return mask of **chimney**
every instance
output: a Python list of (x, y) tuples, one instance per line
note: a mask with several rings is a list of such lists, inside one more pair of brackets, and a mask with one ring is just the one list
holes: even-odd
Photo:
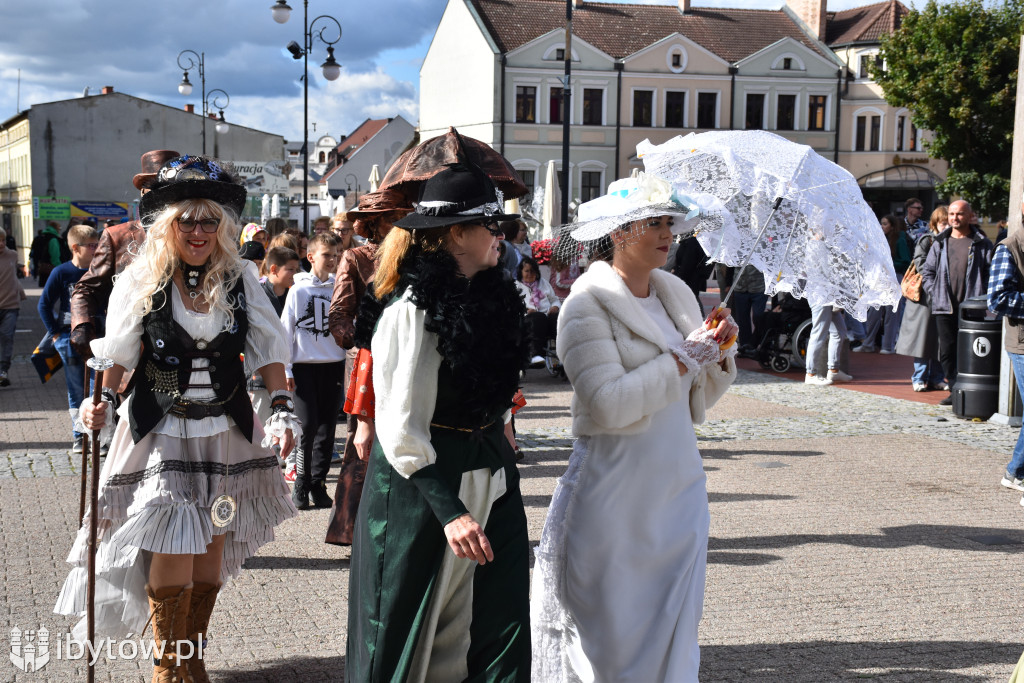
[(577, 9), (583, 6), (584, 2), (584, 0), (573, 0), (573, 9)]
[(786, 0), (786, 3), (796, 16), (801, 20), (813, 37), (819, 40), (824, 40), (826, 31), (827, 9), (827, 0)]
[(678, 0), (678, 8), (682, 14), (686, 14), (690, 11), (690, 7), (691, 3), (690, 0)]
[(194, 109), (195, 105), (193, 104), (185, 104), (184, 107), (185, 112), (190, 113), (194, 113)]
[(216, 113), (210, 112), (209, 114), (208, 112), (208, 117), (211, 119), (217, 119), (218, 117)]
[(103, 86), (101, 92), (101, 94), (105, 95), (114, 93), (114, 87), (112, 86)]

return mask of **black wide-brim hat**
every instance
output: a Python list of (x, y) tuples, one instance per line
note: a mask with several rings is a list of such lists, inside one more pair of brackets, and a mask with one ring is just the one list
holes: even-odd
[(208, 157), (185, 155), (170, 160), (161, 167), (151, 185), (151, 190), (142, 196), (139, 207), (140, 215), (143, 220), (158, 213), (171, 204), (188, 199), (206, 199), (217, 203), (233, 211), (239, 217), (244, 209), (247, 196), (246, 188), (216, 162)]
[(425, 181), (421, 187), (419, 199), (413, 212), (393, 224), (407, 230), (427, 229), (476, 222), (497, 222), (519, 218), (519, 214), (503, 214), (504, 201), (501, 193), (487, 175), (479, 168), (468, 162), (451, 165)]

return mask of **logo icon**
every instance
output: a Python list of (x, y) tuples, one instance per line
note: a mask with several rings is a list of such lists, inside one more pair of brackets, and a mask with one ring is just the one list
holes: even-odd
[(48, 662), (50, 657), (49, 650), (49, 631), (42, 625), (38, 631), (30, 630), (23, 631), (17, 627), (11, 628), (11, 651), (10, 658), (13, 664), (24, 672), (31, 673), (42, 669)]
[(985, 357), (991, 352), (992, 346), (989, 340), (985, 337), (978, 337), (973, 344), (973, 350), (976, 355), (980, 357)]

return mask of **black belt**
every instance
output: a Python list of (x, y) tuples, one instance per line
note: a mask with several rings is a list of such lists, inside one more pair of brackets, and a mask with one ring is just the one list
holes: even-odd
[(228, 397), (222, 401), (212, 402), (197, 402), (180, 399), (174, 402), (170, 408), (169, 413), (178, 417), (186, 419), (198, 420), (203, 418), (221, 416), (227, 413), (226, 405), (233, 397), (238, 387), (236, 386)]

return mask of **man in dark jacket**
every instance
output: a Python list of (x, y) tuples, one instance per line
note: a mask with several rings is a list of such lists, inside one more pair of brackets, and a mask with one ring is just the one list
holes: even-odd
[[(930, 306), (938, 333), (939, 360), (945, 372), (948, 383), (952, 386), (956, 379), (957, 362), (958, 311), (961, 303), (966, 299), (987, 294), (989, 269), (994, 248), (990, 240), (976, 227), (972, 226), (973, 212), (968, 201), (958, 200), (950, 205), (948, 211), (949, 228), (936, 236), (921, 272), (923, 289), (928, 292)], [(952, 405), (951, 395), (942, 400), (939, 405)]]

